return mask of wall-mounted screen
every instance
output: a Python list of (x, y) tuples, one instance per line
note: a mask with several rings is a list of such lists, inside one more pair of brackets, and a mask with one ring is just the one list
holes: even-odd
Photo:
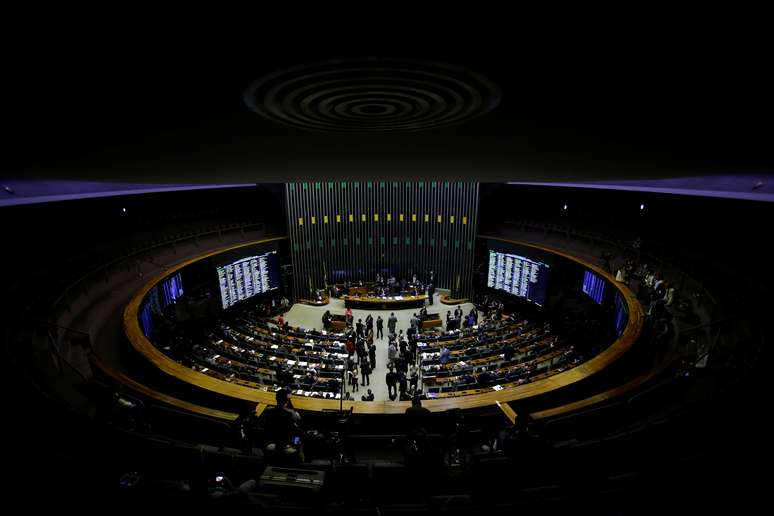
[(622, 298), (621, 294), (617, 292), (614, 299), (614, 323), (618, 337), (622, 334), (626, 326), (628, 318), (628, 313), (626, 304)]
[(140, 311), (139, 316), (140, 325), (143, 331), (143, 334), (147, 337), (151, 337), (151, 333), (153, 329), (152, 308), (151, 303), (147, 299), (142, 303)]
[(582, 291), (594, 300), (597, 304), (602, 304), (605, 290), (605, 280), (601, 277), (592, 272), (587, 270), (585, 271), (583, 280)]
[(492, 288), (498, 289), (528, 300), (540, 306), (545, 304), (546, 293), (549, 275), (549, 265), (523, 256), (490, 250), (489, 255), (488, 279), (487, 285)]
[(280, 287), (279, 259), (276, 251), (243, 258), (223, 266), (217, 267), (217, 272), (223, 308), (228, 308), (238, 302)]
[(158, 286), (161, 306), (165, 308), (171, 304), (184, 294), (182, 280), (180, 273), (175, 275), (170, 277), (165, 280)]
[(148, 293), (141, 306), (139, 318), (144, 333), (148, 338), (153, 330), (153, 314), (162, 314), (164, 310), (184, 294), (182, 279), (181, 274), (178, 273), (165, 279), (165, 280), (153, 287)]

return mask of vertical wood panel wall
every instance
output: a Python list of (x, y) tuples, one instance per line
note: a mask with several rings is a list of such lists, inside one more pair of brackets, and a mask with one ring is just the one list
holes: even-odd
[(435, 271), (435, 287), (450, 289), (454, 295), (464, 297), (471, 296), (473, 265), (477, 224), (479, 183), (472, 182), (438, 181), (380, 181), (338, 182), (299, 182), (286, 184), (288, 223), (294, 272), (294, 296), (307, 298), (313, 290), (346, 280), (373, 281), (377, 272), (408, 279), (415, 273), (425, 283), (429, 270)]

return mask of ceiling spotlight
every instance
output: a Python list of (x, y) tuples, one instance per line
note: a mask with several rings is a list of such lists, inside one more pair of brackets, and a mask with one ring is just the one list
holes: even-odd
[(564, 204), (563, 209), (566, 210), (568, 209), (568, 205), (566, 204)]
[(640, 210), (644, 210), (645, 209), (645, 205), (643, 204), (640, 205)]
[(127, 211), (127, 210), (124, 206), (122, 209), (123, 214), (124, 213), (128, 212)]

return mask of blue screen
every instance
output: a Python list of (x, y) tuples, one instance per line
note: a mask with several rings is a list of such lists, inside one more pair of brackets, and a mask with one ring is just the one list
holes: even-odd
[(605, 288), (605, 283), (604, 279), (589, 271), (585, 271), (584, 276), (582, 290), (598, 304), (602, 304)]
[(181, 275), (177, 274), (166, 279), (149, 290), (141, 306), (139, 316), (141, 326), (146, 337), (149, 337), (153, 327), (152, 313), (162, 314), (163, 310), (184, 294)]
[(626, 326), (628, 318), (627, 307), (620, 294), (621, 293), (616, 293), (614, 303), (614, 322), (617, 333), (619, 337), (623, 332)]
[(173, 276), (165, 280), (160, 286), (160, 299), (162, 307), (163, 309), (173, 303), (177, 299), (183, 295), (183, 287), (180, 273)]
[(526, 299), (540, 306), (545, 304), (549, 273), (549, 265), (523, 256), (489, 250), (488, 287), (503, 290), (509, 293)]
[(145, 336), (150, 338), (153, 327), (151, 304), (147, 298), (141, 306), (139, 318), (141, 327)]

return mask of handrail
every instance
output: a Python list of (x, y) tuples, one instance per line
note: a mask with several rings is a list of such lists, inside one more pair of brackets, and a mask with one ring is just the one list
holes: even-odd
[(581, 409), (596, 408), (614, 400), (614, 399), (624, 395), (628, 392), (642, 385), (676, 365), (677, 360), (673, 359), (646, 371), (638, 376), (627, 382), (602, 392), (577, 401), (559, 406), (530, 413), (531, 417), (536, 420), (549, 418), (558, 416), (563, 417), (569, 417)]
[[(589, 238), (609, 244), (620, 249), (625, 249), (631, 246), (629, 242), (622, 240), (613, 240), (591, 233), (583, 233), (573, 229), (568, 226), (558, 226), (553, 228), (545, 224), (541, 224), (528, 221), (505, 221), (506, 225), (529, 227), (535, 229), (539, 229), (545, 231), (556, 231), (568, 237), (572, 236), (580, 239)], [(704, 286), (703, 282), (699, 280), (684, 270), (676, 263), (661, 256), (657, 256), (647, 252), (643, 253), (651, 264), (654, 262), (665, 264), (678, 271), (685, 277), (689, 278), (692, 282), (700, 288), (713, 305), (717, 305), (717, 301), (710, 291)]]
[[(531, 383), (464, 397), (428, 400), (425, 405), (432, 411), (443, 411), (454, 408), (471, 408), (494, 405), (496, 401), (513, 401), (527, 398), (570, 385), (597, 373), (624, 355), (631, 347), (640, 334), (644, 318), (641, 306), (629, 289), (615, 282), (611, 275), (597, 266), (557, 249), (495, 237), (479, 236), (485, 238), (502, 240), (541, 249), (559, 255), (588, 267), (604, 277), (622, 293), (629, 309), (629, 319), (622, 335), (606, 349), (586, 362), (570, 369)], [(224, 381), (186, 367), (172, 360), (153, 345), (143, 333), (139, 325), (138, 316), (140, 304), (149, 290), (164, 278), (189, 264), (238, 246), (232, 246), (205, 253), (177, 264), (164, 273), (158, 274), (135, 293), (124, 312), (124, 328), (131, 345), (150, 362), (167, 374), (187, 383), (238, 399), (271, 403), (274, 397), (272, 393)], [(353, 407), (357, 413), (377, 413), (381, 414), (402, 413), (409, 406), (409, 402), (367, 402), (349, 401), (344, 404), (346, 408)], [(302, 410), (321, 410), (339, 405), (337, 401), (302, 397), (297, 399), (296, 407)], [(240, 246), (253, 245), (260, 242), (249, 242)]]
[[(63, 289), (58, 297), (51, 303), (51, 311), (54, 312), (58, 306), (69, 292), (89, 277), (126, 261), (140, 254), (142, 254), (156, 248), (188, 240), (222, 232), (222, 227), (221, 229), (199, 232), (179, 238), (167, 240), (144, 247), (140, 248), (120, 257), (99, 265), (95, 268), (87, 272), (80, 276)], [(262, 222), (258, 222), (236, 226), (230, 229), (238, 229), (243, 230), (248, 227), (262, 225), (266, 224)]]
[[(116, 382), (122, 385), (151, 398), (176, 408), (185, 410), (196, 414), (203, 415), (231, 422), (233, 422), (238, 418), (238, 414), (209, 408), (205, 407), (158, 392), (130, 378), (124, 374), (113, 370), (106, 365), (93, 350), (89, 355), (90, 362), (92, 363), (100, 370)], [(260, 415), (258, 411), (260, 407), (267, 408), (262, 404), (256, 407), (256, 414)]]

